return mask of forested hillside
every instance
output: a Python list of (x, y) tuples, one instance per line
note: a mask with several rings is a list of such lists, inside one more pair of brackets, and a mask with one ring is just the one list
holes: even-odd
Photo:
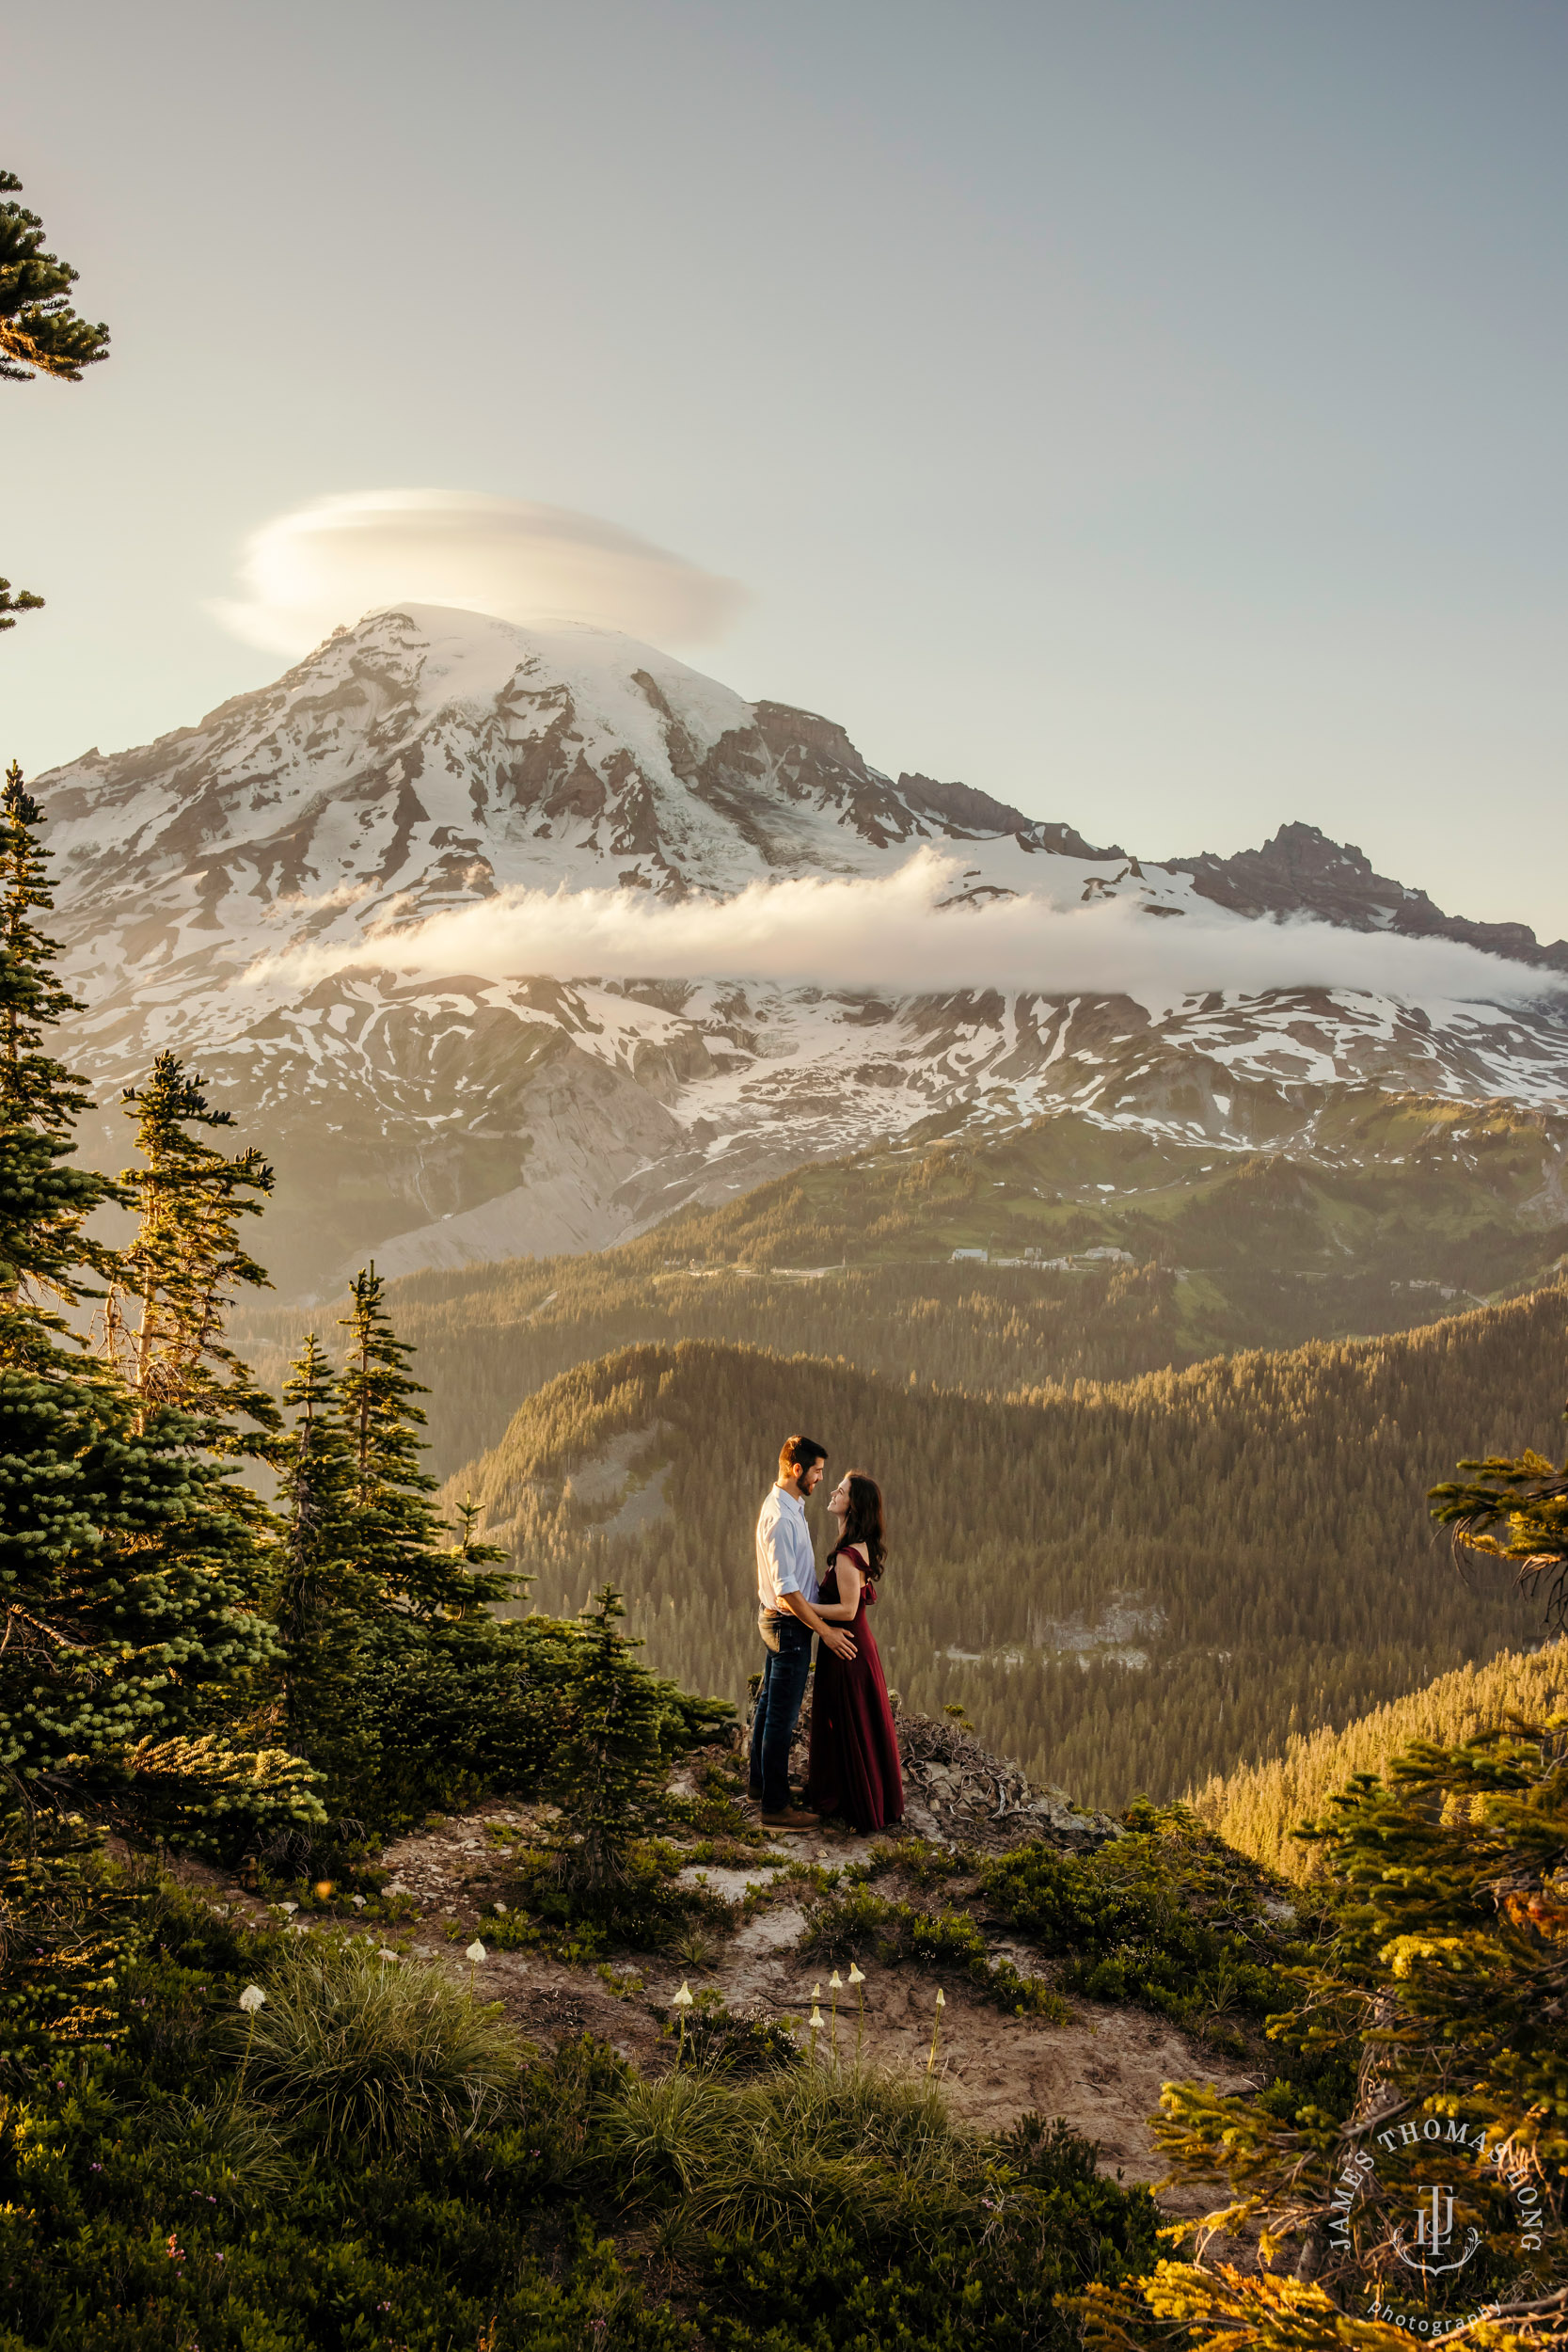
[[(1307, 1142), (1250, 1157), (1100, 1125), (1069, 1112), (992, 1143), (938, 1144), (809, 1167), (717, 1210), (687, 1211), (616, 1250), (408, 1277), (388, 1292), (435, 1393), (430, 1432), (436, 1465), (443, 1473), (497, 1441), (525, 1396), (572, 1365), (635, 1343), (705, 1339), (839, 1358), (891, 1377), (996, 1395), (1047, 1384), (1121, 1380), (1237, 1347), (1276, 1346), (1419, 1326), (1450, 1295), (1462, 1306), (1544, 1276), (1568, 1245), (1561, 1175), (1568, 1122), (1509, 1108), (1366, 1092), (1318, 1108)], [(277, 1383), (312, 1315), (250, 1310), (242, 1326), (264, 1372)], [(985, 1248), (1012, 1263), (951, 1263), (956, 1248)], [(1084, 1254), (1122, 1250), (1132, 1263)], [(1042, 1261), (1076, 1256), (1069, 1270)]]
[(1402, 1335), (1221, 1359), (1125, 1384), (996, 1401), (870, 1376), (846, 1362), (695, 1342), (626, 1349), (559, 1376), (521, 1406), (500, 1444), (451, 1482), (451, 1499), (472, 1492), (532, 1581), (533, 1606), (574, 1611), (606, 1576), (624, 1586), (654, 1666), (695, 1688), (739, 1699), (755, 1661), (751, 1529), (781, 1435), (802, 1427), (883, 1481), (891, 1513), (891, 1565), (877, 1622), (891, 1678), (913, 1707), (966, 1704), (987, 1742), (1095, 1804), (1120, 1804), (1139, 1788), (1160, 1797), (1280, 1748), (1293, 1730), (1336, 1724), (1533, 1633), (1536, 1615), (1499, 1585), (1461, 1579), (1429, 1523), (1425, 1493), (1462, 1454), (1552, 1447), (1568, 1349), (1568, 1291), (1560, 1286)]
[[(1216, 1145), (1210, 1136), (1112, 1125), (1069, 1110), (1000, 1134), (917, 1143), (797, 1170), (719, 1209), (684, 1211), (643, 1238), (642, 1250), (754, 1264), (878, 1262), (978, 1248), (1005, 1256), (1036, 1249), (1043, 1259), (1100, 1245), (1216, 1278), (1216, 1296), (1191, 1301), (1195, 1343), (1243, 1344), (1242, 1327), (1259, 1317), (1307, 1317), (1317, 1336), (1323, 1305), (1291, 1303), (1301, 1278), (1337, 1277), (1488, 1292), (1528, 1279), (1568, 1245), (1568, 1120), (1558, 1114), (1368, 1088), (1302, 1089), (1294, 1104), (1276, 1098), (1252, 1152)], [(1330, 1311), (1360, 1311), (1353, 1299)]]
[(1568, 1713), (1568, 1640), (1559, 1639), (1525, 1654), (1508, 1650), (1481, 1664), (1467, 1664), (1418, 1690), (1377, 1708), (1338, 1730), (1326, 1728), (1291, 1735), (1282, 1756), (1212, 1778), (1196, 1795), (1196, 1807), (1227, 1842), (1287, 1876), (1306, 1880), (1320, 1863), (1318, 1850), (1292, 1837), (1293, 1830), (1323, 1816), (1332, 1795), (1358, 1773), (1381, 1773), (1392, 1755), (1418, 1740), (1454, 1748), (1516, 1723), (1542, 1723)]
[[(682, 1268), (653, 1272), (628, 1269), (620, 1251), (580, 1258), (507, 1262), (452, 1294), (450, 1278), (416, 1277), (393, 1285), (402, 1327), (418, 1335), (421, 1371), (433, 1391), (429, 1415), (433, 1460), (447, 1472), (500, 1439), (520, 1402), (562, 1372), (630, 1344), (700, 1339), (843, 1359), (896, 1380), (1000, 1393), (1046, 1383), (1124, 1378), (1187, 1359), (1178, 1326), (1177, 1283), (1168, 1268), (1101, 1265), (1078, 1274), (942, 1263), (833, 1268), (804, 1276)], [(298, 1336), (286, 1348), (275, 1337), (253, 1351), (270, 1377), (278, 1379)], [(252, 1317), (248, 1328), (303, 1330), (304, 1317)]]

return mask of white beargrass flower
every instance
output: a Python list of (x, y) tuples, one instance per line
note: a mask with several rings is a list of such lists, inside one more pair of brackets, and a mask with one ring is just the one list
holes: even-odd
[(266, 1994), (259, 1985), (252, 1983), (247, 1985), (239, 1996), (239, 2008), (249, 2014), (254, 2014), (265, 2002)]
[(940, 1985), (936, 1991), (933, 2033), (926, 2071), (928, 2075), (933, 2072), (939, 2044), (941, 2025), (941, 2013), (945, 2005), (945, 1996)]

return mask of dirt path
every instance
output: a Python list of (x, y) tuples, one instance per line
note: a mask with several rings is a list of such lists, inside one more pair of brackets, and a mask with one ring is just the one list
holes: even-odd
[[(1248, 2079), (1211, 2050), (1147, 2010), (1075, 1999), (1067, 2023), (1005, 2014), (958, 1969), (866, 1963), (863, 2015), (846, 1991), (834, 2015), (825, 1964), (800, 1952), (808, 1887), (786, 1874), (791, 1864), (836, 1868), (873, 1858), (873, 1841), (824, 1831), (746, 1847), (723, 1841), (732, 1867), (689, 1865), (679, 1873), (734, 1907), (729, 1931), (708, 1927), (679, 1954), (622, 1955), (605, 1965), (570, 1965), (536, 1950), (499, 1950), (495, 1942), (514, 1868), (507, 1850), (541, 1821), (539, 1808), (501, 1798), (393, 1841), (381, 1858), (388, 1876), (381, 1900), (360, 1910), (333, 1899), (295, 1916), (198, 1865), (184, 1865), (180, 1875), (225, 1908), (301, 1931), (367, 1929), (410, 1962), (469, 1975), (467, 1949), (477, 1937), (487, 1947), (473, 1980), (530, 2039), (546, 2044), (587, 2031), (643, 2067), (667, 2061), (675, 1994), (686, 1981), (697, 1998), (716, 1994), (731, 2014), (786, 2026), (826, 2063), (856, 2054), (896, 2074), (923, 2074), (930, 2062), (938, 1985), (945, 1994), (934, 2068), (957, 2115), (978, 2128), (1000, 2132), (1029, 2111), (1062, 2119), (1099, 2146), (1101, 2169), (1133, 2182), (1158, 2183), (1165, 2169), (1148, 2128), (1165, 2082), (1193, 2079), (1230, 2092)], [(955, 1841), (996, 1851), (1021, 1835), (1044, 1836), (1069, 1851), (1117, 1832), (1101, 1817), (1078, 1816), (1056, 1792), (1031, 1792), (1013, 1769), (988, 1758), (967, 1733), (915, 1718), (908, 1728), (933, 1755), (906, 1758), (909, 1803), (903, 1834), (951, 1851)], [(1028, 1977), (1052, 1971), (1025, 1942), (992, 1937), (989, 1947)], [(674, 1774), (673, 1793), (696, 1798), (715, 1761), (709, 1751)], [(1161, 2197), (1172, 2214), (1203, 2211), (1207, 2199), (1192, 2189)], [(825, 2024), (815, 2038), (808, 2025), (816, 1997)], [(724, 1765), (725, 1785), (739, 1788), (734, 1763)]]
[[(731, 1934), (712, 1937), (711, 1965), (661, 1954), (618, 1960), (630, 1996), (617, 1995), (595, 1967), (569, 1966), (537, 1953), (488, 1950), (477, 1982), (530, 2037), (547, 2042), (586, 2029), (639, 2063), (657, 2063), (679, 1986), (720, 1994), (730, 2010), (785, 2022), (807, 2040), (815, 1987), (822, 1986), (819, 2056), (855, 2053), (897, 2073), (924, 2074), (929, 2058), (939, 1982), (946, 1996), (935, 2069), (958, 2115), (980, 2128), (1001, 2130), (1030, 2110), (1061, 2117), (1100, 2146), (1101, 2168), (1133, 2181), (1156, 2182), (1165, 2169), (1147, 2127), (1167, 2080), (1205, 2080), (1225, 2090), (1240, 2088), (1243, 2077), (1180, 2031), (1144, 2010), (1081, 2001), (1065, 2026), (1004, 2014), (960, 1976), (908, 1963), (867, 1966), (863, 2022), (847, 1992), (832, 2021), (826, 1968), (796, 1949), (807, 1915), (787, 1883)], [(406, 1946), (412, 1958), (467, 1970), (464, 1947), (496, 1924), (494, 1891), (504, 1883), (505, 1866), (488, 1838), (489, 1823), (523, 1829), (534, 1817), (530, 1807), (499, 1803), (396, 1841), (384, 1855), (391, 1891), (413, 1899), (420, 1917)], [(745, 1869), (713, 1867), (682, 1872), (733, 1903), (751, 1886), (775, 1886), (779, 1865), (802, 1861), (838, 1867), (871, 1855), (870, 1840), (810, 1834), (778, 1841)], [(1025, 1944), (993, 1947), (1026, 1974), (1043, 1965)]]

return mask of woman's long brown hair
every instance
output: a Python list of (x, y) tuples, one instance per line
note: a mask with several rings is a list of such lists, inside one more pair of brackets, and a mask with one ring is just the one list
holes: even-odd
[(849, 1507), (845, 1519), (843, 1535), (827, 1554), (827, 1565), (833, 1565), (841, 1550), (852, 1545), (863, 1550), (866, 1562), (865, 1575), (871, 1581), (880, 1578), (885, 1563), (884, 1512), (880, 1488), (871, 1477), (857, 1470), (847, 1473)]

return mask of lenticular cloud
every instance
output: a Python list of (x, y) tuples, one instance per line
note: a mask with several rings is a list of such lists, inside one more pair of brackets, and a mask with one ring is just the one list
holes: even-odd
[(1312, 921), (1250, 920), (1196, 910), (1176, 919), (1151, 920), (1132, 899), (1066, 909), (1033, 894), (967, 902), (957, 896), (963, 869), (957, 860), (924, 850), (886, 878), (800, 878), (753, 883), (728, 899), (668, 899), (619, 889), (513, 890), (407, 928), (372, 931), (358, 945), (293, 950), (257, 971), (310, 977), (367, 962), (420, 977), (458, 973), (691, 980), (728, 978), (910, 993), (999, 987), (1008, 993), (1127, 994), (1153, 1009), (1208, 990), (1249, 994), (1280, 989), (1328, 988), (1386, 994), (1409, 1001), (1521, 1003), (1561, 990), (1561, 979), (1452, 942), (1353, 931)]
[(388, 490), (325, 499), (265, 525), (246, 545), (242, 564), (246, 600), (214, 602), (210, 609), (230, 632), (266, 650), (297, 658), (363, 613), (402, 600), (452, 606), (527, 625), (586, 621), (663, 645), (704, 644), (721, 633), (745, 601), (742, 588), (600, 518), (560, 508), (488, 496), (432, 490)]

